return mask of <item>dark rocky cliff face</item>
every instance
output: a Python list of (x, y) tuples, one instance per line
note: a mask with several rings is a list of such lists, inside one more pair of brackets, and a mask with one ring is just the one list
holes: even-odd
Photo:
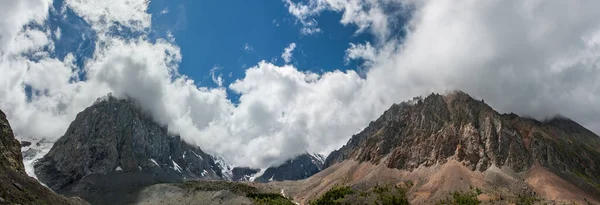
[(313, 155), (308, 154), (304, 154), (298, 156), (293, 159), (287, 161), (283, 164), (275, 167), (271, 167), (265, 170), (265, 172), (259, 177), (254, 180), (260, 182), (278, 181), (291, 180), (299, 180), (307, 178), (313, 175), (322, 170), (325, 157), (317, 154)]
[(250, 181), (250, 177), (251, 177), (256, 174), (261, 170), (259, 169), (254, 169), (247, 167), (234, 167), (232, 170), (232, 176), (231, 180), (234, 181)]
[(445, 96), (433, 94), (423, 99), (417, 98), (410, 102), (395, 104), (378, 119), (372, 122), (361, 132), (353, 136), (346, 145), (330, 154), (326, 160), (325, 168), (347, 159), (377, 163), (387, 156), (387, 166), (393, 168), (411, 170), (421, 166), (431, 166), (437, 163), (443, 164), (449, 159), (456, 159), (472, 170), (484, 171), (493, 165), (500, 167), (508, 167), (517, 172), (527, 171), (534, 163), (539, 164), (587, 190), (591, 190), (600, 183), (600, 137), (567, 118), (555, 118), (544, 122), (523, 118), (513, 114), (499, 114), (482, 101), (476, 100), (462, 92), (456, 92)]
[(1, 110), (0, 113), (0, 167), (12, 170), (23, 173), (25, 173), (25, 171), (20, 150), (21, 149), (19, 141), (14, 138), (14, 135), (5, 114)]
[(0, 110), (0, 204), (86, 204), (88, 203), (80, 199), (68, 199), (54, 193), (50, 190), (43, 186), (36, 180), (28, 176), (25, 171), (20, 150), (20, 144), (15, 138), (9, 123), (4, 113)]
[[(65, 133), (53, 146), (49, 153), (35, 164), (35, 172), (39, 180), (57, 192), (69, 195), (81, 196), (92, 203), (103, 204), (126, 203), (128, 197), (133, 197), (133, 193), (142, 187), (157, 183), (181, 181), (185, 179), (197, 179), (202, 178), (221, 179), (222, 175), (211, 156), (203, 152), (200, 148), (184, 143), (179, 136), (174, 136), (169, 134), (166, 127), (157, 123), (135, 103), (129, 100), (117, 99), (110, 96), (106, 99), (100, 100), (90, 107), (78, 114)], [(109, 201), (110, 199), (120, 198), (126, 201)]]

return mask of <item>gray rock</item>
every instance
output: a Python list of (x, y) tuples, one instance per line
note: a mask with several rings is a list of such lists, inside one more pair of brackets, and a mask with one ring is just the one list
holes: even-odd
[(275, 167), (271, 167), (266, 170), (261, 176), (255, 179), (256, 182), (283, 181), (288, 180), (298, 180), (305, 179), (319, 172), (323, 167), (323, 161), (324, 157), (317, 155), (303, 154), (298, 156), (293, 159), (287, 161), (283, 164)]
[(21, 141), (20, 143), (21, 147), (27, 147), (31, 145), (32, 143), (28, 141)]
[(254, 175), (260, 171), (260, 169), (254, 169), (247, 167), (234, 167), (232, 170), (232, 181), (249, 181), (249, 178)]
[(18, 190), (23, 191), (24, 191), (23, 187), (18, 183), (14, 182), (13, 184)]
[(99, 100), (91, 106), (82, 111), (70, 125), (65, 134), (54, 145), (47, 155), (38, 161), (34, 166), (38, 179), (52, 189), (58, 192), (82, 197), (92, 203), (113, 203), (113, 201), (102, 201), (111, 198), (125, 198), (121, 194), (128, 193), (148, 185), (167, 182), (177, 182), (186, 179), (221, 179), (222, 175), (220, 170), (215, 164), (211, 156), (203, 152), (199, 147), (190, 145), (182, 141), (180, 137), (169, 134), (167, 127), (155, 122), (149, 114), (141, 109), (138, 104), (130, 100), (117, 99), (111, 96), (103, 100)]
[(41, 150), (32, 148), (30, 148), (22, 152), (23, 158), (25, 160), (30, 160), (34, 158), (37, 154), (41, 152)]

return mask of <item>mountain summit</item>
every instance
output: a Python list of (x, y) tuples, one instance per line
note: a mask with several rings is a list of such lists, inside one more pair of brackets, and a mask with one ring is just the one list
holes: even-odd
[(556, 172), (570, 171), (585, 174), (595, 178), (600, 178), (600, 153), (597, 148), (600, 148), (600, 137), (571, 120), (564, 118), (554, 118), (546, 122), (541, 122), (531, 119), (521, 118), (514, 114), (499, 114), (481, 100), (475, 100), (465, 93), (458, 91), (444, 96), (435, 94), (411, 103), (395, 104), (378, 119), (370, 124), (366, 129), (351, 138), (345, 146), (331, 154), (326, 161), (326, 167), (345, 159), (378, 163), (385, 156), (390, 155), (386, 165), (391, 168), (412, 170), (420, 166), (430, 166), (440, 163), (444, 163), (451, 157), (472, 170), (484, 171), (493, 165), (501, 168), (505, 166), (517, 172), (528, 170), (535, 164), (539, 164)]
[[(411, 101), (393, 105), (380, 117), (359, 133), (351, 137), (347, 144), (330, 154), (325, 162), (326, 169), (308, 180), (326, 180), (333, 184), (339, 176), (353, 176), (344, 180), (353, 183), (370, 183), (389, 180), (416, 180), (418, 186), (412, 188), (416, 194), (412, 202), (421, 203), (430, 203), (432, 199), (445, 197), (449, 191), (466, 189), (477, 186), (498, 196), (521, 196), (527, 194), (536, 194), (549, 199), (583, 202), (600, 197), (600, 137), (571, 120), (560, 116), (543, 122), (520, 117), (514, 114), (499, 114), (483, 101), (474, 99), (464, 92), (457, 91), (444, 95), (432, 94), (424, 98), (416, 98)], [(307, 190), (320, 190), (332, 184), (321, 185), (313, 184)], [(376, 166), (369, 168), (358, 168), (361, 166)]]
[(132, 100), (118, 99), (109, 95), (108, 97), (101, 99), (77, 115), (76, 119), (71, 123), (65, 134), (53, 146), (49, 153), (35, 164), (35, 172), (39, 180), (57, 192), (67, 195), (76, 195), (86, 199), (91, 203), (112, 204), (114, 200), (127, 200), (128, 194), (133, 193), (139, 188), (157, 183), (174, 182), (181, 181), (185, 179), (222, 179), (221, 169), (216, 165), (211, 156), (205, 153), (198, 147), (187, 144), (181, 140), (179, 136), (169, 134), (166, 127), (158, 124)]

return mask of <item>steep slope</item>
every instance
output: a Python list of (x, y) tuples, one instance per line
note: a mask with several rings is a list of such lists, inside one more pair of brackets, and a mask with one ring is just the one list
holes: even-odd
[(56, 194), (42, 185), (36, 180), (30, 177), (25, 173), (25, 169), (22, 161), (21, 148), (19, 141), (16, 140), (5, 114), (0, 109), (0, 196), (0, 204), (83, 204), (87, 204), (84, 200), (73, 198), (69, 199)]
[[(345, 176), (356, 181), (370, 175), (370, 171), (366, 168), (359, 172), (349, 169), (342, 174), (334, 170), (349, 166), (348, 161), (367, 162), (376, 166), (383, 165), (385, 169), (400, 170), (395, 177), (419, 181), (413, 191), (413, 203), (439, 196), (444, 191), (461, 188), (457, 184), (469, 184), (486, 188), (490, 191), (498, 192), (502, 190), (514, 195), (536, 192), (548, 199), (582, 202), (590, 198), (597, 200), (600, 195), (600, 157), (598, 136), (569, 119), (556, 117), (545, 122), (522, 118), (514, 114), (499, 114), (481, 100), (476, 100), (464, 93), (458, 91), (447, 95), (432, 94), (424, 99), (416, 98), (412, 101), (395, 104), (380, 117), (361, 132), (353, 136), (346, 145), (330, 154), (324, 165), (335, 169), (322, 171), (316, 178), (333, 180), (334, 176)], [(514, 189), (509, 186), (520, 183), (526, 189)], [(533, 180), (541, 178), (557, 179), (553, 181)], [(455, 183), (448, 183), (457, 176), (464, 176), (456, 179)], [(568, 191), (573, 194), (556, 197)], [(458, 164), (466, 169), (459, 168), (449, 164)], [(574, 185), (572, 190), (566, 189), (567, 185)], [(554, 191), (547, 191), (554, 187)]]
[(169, 134), (166, 127), (158, 124), (134, 102), (130, 100), (117, 99), (109, 95), (106, 99), (101, 99), (77, 115), (76, 119), (71, 123), (65, 134), (53, 146), (47, 155), (42, 158), (34, 165), (35, 173), (40, 181), (59, 193), (67, 195), (79, 196), (95, 204), (107, 204), (124, 203), (131, 199), (136, 191), (145, 186), (166, 182), (177, 182), (186, 179), (197, 179), (201, 178), (216, 179), (222, 179), (221, 171), (215, 163), (210, 155), (204, 153), (200, 148), (184, 143), (179, 136), (174, 136)]
[(287, 161), (283, 164), (275, 167), (271, 167), (265, 170), (263, 174), (255, 179), (254, 181), (259, 182), (282, 181), (287, 180), (298, 180), (307, 178), (322, 170), (325, 157), (319, 154), (310, 154), (306, 153), (298, 156), (293, 159)]

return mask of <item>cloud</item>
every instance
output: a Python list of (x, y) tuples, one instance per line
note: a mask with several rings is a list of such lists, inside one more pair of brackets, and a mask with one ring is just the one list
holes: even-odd
[(406, 9), (398, 9), (398, 7), (404, 7), (404, 4), (399, 1), (389, 0), (315, 0), (301, 1), (296, 3), (291, 0), (285, 0), (289, 13), (295, 17), (304, 27), (300, 29), (302, 34), (312, 34), (321, 32), (316, 19), (320, 13), (328, 10), (342, 13), (342, 17), (339, 22), (344, 25), (348, 25), (352, 24), (358, 27), (356, 33), (364, 32), (368, 28), (374, 28), (370, 31), (380, 40), (386, 40), (390, 34), (389, 23), (402, 23), (393, 18), (389, 18), (402, 12), (403, 15)]
[(169, 8), (167, 7), (165, 8), (162, 10), (161, 10), (160, 14), (163, 15), (169, 13)]
[(216, 72), (222, 68), (218, 66), (214, 66), (210, 71), (211, 78), (212, 80), (218, 87), (222, 87), (223, 85), (223, 83), (222, 74), (216, 74)]
[[(370, 32), (375, 40), (371, 42), (349, 44), (345, 60), (364, 60), (366, 70), (363, 76), (354, 71), (306, 72), (290, 64), (295, 43), (290, 44), (282, 55), (286, 65), (278, 65), (263, 60), (245, 71), (245, 76), (227, 85), (215, 69), (210, 72), (211, 78), (218, 86), (211, 88), (197, 86), (194, 80), (178, 72), (182, 57), (181, 51), (172, 39), (148, 39), (147, 32), (152, 26), (147, 0), (113, 1), (66, 0), (64, 6), (83, 18), (98, 36), (92, 56), (83, 60), (84, 64), (79, 67), (75, 54), (67, 54), (62, 60), (54, 56), (52, 32), (46, 24), (53, 2), (45, 0), (0, 1), (0, 24), (0, 103), (16, 133), (26, 137), (60, 137), (78, 112), (91, 105), (96, 99), (110, 92), (119, 97), (133, 97), (160, 122), (168, 125), (171, 132), (180, 134), (184, 140), (198, 145), (207, 152), (221, 156), (237, 165), (260, 167), (276, 164), (305, 151), (326, 153), (339, 147), (394, 103), (432, 92), (460, 89), (483, 99), (502, 112), (511, 112), (541, 118), (561, 113), (600, 133), (596, 125), (600, 124), (600, 43), (600, 13), (595, 11), (600, 2), (590, 1), (581, 2), (543, 1), (526, 2), (497, 0), (448, 2), (441, 0), (412, 1), (374, 0), (311, 0), (300, 3), (287, 2), (289, 12), (309, 29), (317, 29), (316, 19), (321, 12), (330, 11), (343, 13), (339, 23), (357, 26), (357, 32)], [(239, 102), (233, 104), (228, 98), (226, 89), (239, 94)]]
[(253, 47), (247, 43), (245, 43), (243, 49), (248, 52), (253, 51)]
[(138, 32), (143, 31), (149, 28), (151, 23), (151, 15), (147, 11), (150, 1), (146, 0), (105, 0), (101, 1), (91, 0), (65, 0), (65, 4), (77, 14), (85, 19), (89, 23), (91, 24), (93, 29), (97, 31), (101, 34), (107, 33), (109, 28), (114, 27), (127, 28)]
[(292, 53), (296, 47), (296, 44), (294, 43), (290, 43), (288, 47), (285, 48), (283, 53), (281, 55), (282, 58), (286, 64), (291, 62), (292, 58)]
[[(594, 125), (600, 124), (600, 86), (597, 81), (600, 74), (600, 23), (596, 20), (600, 15), (592, 9), (600, 4), (593, 1), (563, 3), (559, 1), (464, 1), (450, 2), (438, 0), (418, 1), (376, 1), (312, 0), (307, 2), (290, 5), (290, 9), (305, 12), (289, 12), (299, 19), (316, 18), (324, 9), (344, 13), (341, 22), (358, 25), (358, 31), (368, 30), (377, 37), (378, 43), (351, 44), (347, 51), (347, 60), (362, 59), (367, 60), (366, 87), (376, 92), (374, 97), (381, 98), (385, 105), (428, 92), (443, 92), (447, 90), (459, 89), (481, 98), (502, 112), (512, 112), (541, 119), (559, 113), (570, 117), (600, 134), (600, 128)], [(399, 29), (394, 19), (408, 19), (408, 23)], [(394, 37), (393, 33), (406, 33), (399, 37)], [(382, 10), (384, 4), (388, 10)]]
[(321, 29), (319, 28), (315, 28), (305, 27), (300, 30), (301, 32), (301, 34), (308, 35), (312, 35), (317, 34), (321, 32)]

